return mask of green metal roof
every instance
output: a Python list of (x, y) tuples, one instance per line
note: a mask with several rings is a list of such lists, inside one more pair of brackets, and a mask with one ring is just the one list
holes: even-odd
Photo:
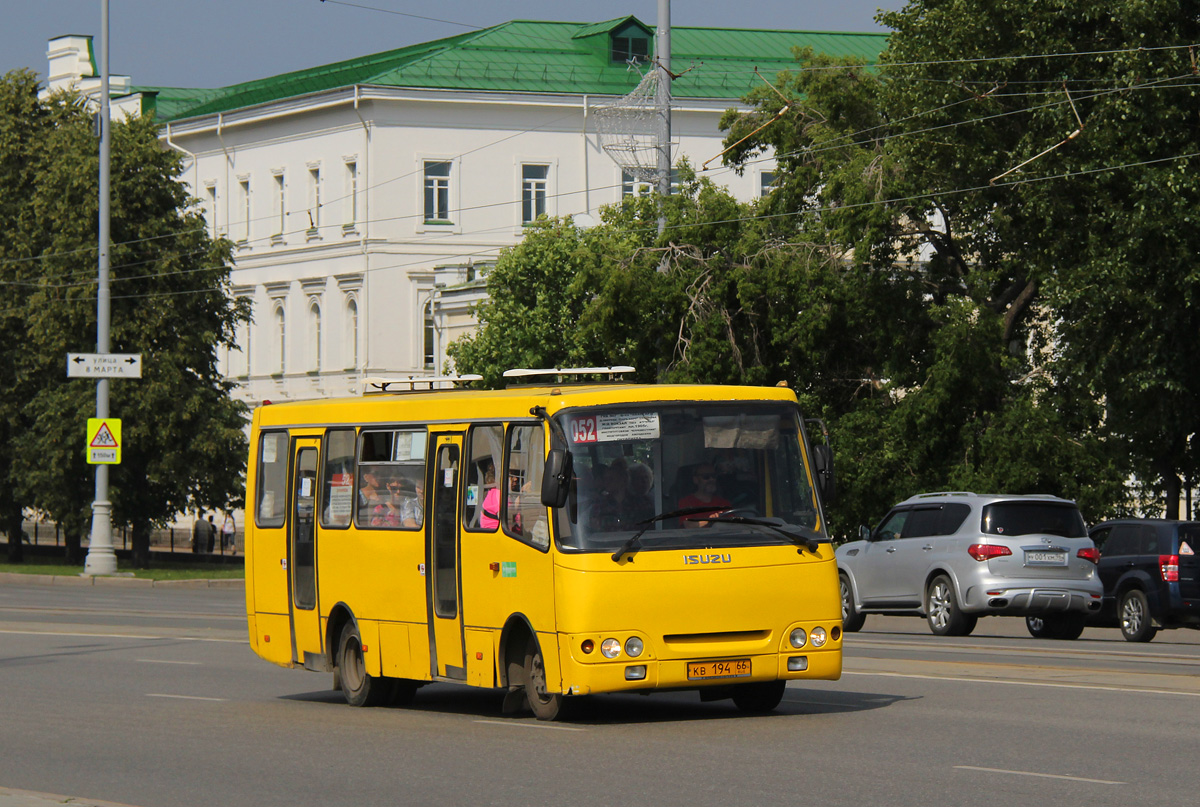
[[(515, 21), (464, 34), (363, 57), (216, 89), (134, 88), (153, 96), (146, 106), (154, 110), (159, 120), (169, 121), (220, 113), (297, 96), (357, 85), (416, 88), (509, 92), (623, 95), (634, 88), (647, 68), (612, 62), (609, 37), (597, 35), (624, 29), (630, 23), (653, 30), (632, 16), (599, 23)], [(886, 45), (887, 33), (848, 33), (672, 27), (671, 71), (683, 74), (672, 83), (672, 95), (682, 98), (738, 99), (760, 82), (753, 74), (756, 66), (768, 80), (781, 70), (795, 67), (792, 49), (805, 46), (836, 56), (855, 56), (874, 64)]]

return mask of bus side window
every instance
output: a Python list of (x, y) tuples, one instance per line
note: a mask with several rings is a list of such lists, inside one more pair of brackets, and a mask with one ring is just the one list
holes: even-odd
[(424, 523), (425, 457), (427, 435), (424, 429), (397, 429), (393, 430), (365, 430), (360, 434), (355, 525), (360, 528), (420, 530)]
[(328, 430), (325, 438), (324, 467), (321, 496), (321, 526), (328, 528), (343, 528), (349, 526), (352, 514), (355, 491), (355, 452), (356, 436), (353, 429)]
[(289, 441), (287, 432), (269, 432), (261, 434), (258, 459), (259, 460), (256, 478), (256, 506), (255, 510), (257, 526), (267, 528), (284, 526), (287, 500), (287, 469), (289, 454)]
[(517, 425), (510, 427), (504, 478), (505, 482), (504, 501), (502, 515), (506, 534), (544, 550), (549, 547), (549, 536), (546, 509), (540, 501), (541, 480), (545, 459), (543, 426), (539, 423), (530, 425)]
[(467, 530), (495, 532), (499, 525), (501, 487), (498, 482), (503, 456), (503, 428), (499, 425), (474, 426), (469, 432), (467, 445), (466, 480), (463, 514), (463, 525)]

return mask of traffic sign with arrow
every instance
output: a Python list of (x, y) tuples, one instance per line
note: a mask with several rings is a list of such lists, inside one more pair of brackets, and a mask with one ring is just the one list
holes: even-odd
[(83, 377), (136, 378), (142, 378), (142, 354), (106, 353), (67, 353), (67, 378)]

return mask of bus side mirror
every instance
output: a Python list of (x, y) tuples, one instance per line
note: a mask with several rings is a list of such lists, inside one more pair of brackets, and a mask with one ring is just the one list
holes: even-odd
[(836, 496), (836, 488), (833, 456), (831, 447), (826, 444), (813, 445), (813, 456), (814, 468), (817, 484), (823, 500), (827, 503), (832, 503)]
[(543, 506), (557, 508), (566, 504), (572, 477), (573, 465), (571, 452), (561, 449), (551, 449), (546, 458), (542, 480), (541, 493), (541, 502)]

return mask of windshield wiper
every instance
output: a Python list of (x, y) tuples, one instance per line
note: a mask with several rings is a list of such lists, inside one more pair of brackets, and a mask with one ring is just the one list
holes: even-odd
[(786, 530), (781, 519), (767, 519), (739, 516), (719, 516), (703, 519), (709, 522), (743, 524), (767, 528), (782, 536), (799, 547), (798, 552), (806, 549), (813, 554), (817, 553), (819, 543), (823, 536), (815, 531), (804, 527), (790, 525)]
[(712, 505), (703, 507), (689, 507), (663, 513), (635, 523), (643, 527), (627, 540), (610, 556), (614, 562), (619, 562), (622, 556), (632, 551), (640, 545), (641, 536), (656, 522), (704, 513), (713, 513)]

